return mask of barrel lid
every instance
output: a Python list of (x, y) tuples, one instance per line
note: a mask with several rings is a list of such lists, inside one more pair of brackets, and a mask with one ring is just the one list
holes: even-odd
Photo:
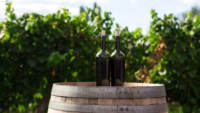
[(95, 82), (70, 82), (66, 83), (57, 83), (53, 84), (53, 86), (51, 94), (56, 96), (71, 97), (91, 98), (153, 98), (166, 96), (165, 88), (163, 84), (155, 84), (137, 83), (124, 83), (124, 86), (118, 86), (114, 87), (104, 86), (97, 87), (95, 86)]

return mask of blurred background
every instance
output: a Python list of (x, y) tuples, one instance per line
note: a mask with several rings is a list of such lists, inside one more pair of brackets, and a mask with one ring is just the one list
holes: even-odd
[[(182, 19), (182, 14), (186, 12), (191, 10), (192, 7), (198, 6), (200, 5), (200, 1), (196, 0), (162, 0), (164, 1), (156, 0), (149, 1), (147, 0), (125, 0), (124, 2), (120, 0), (8, 0), (13, 3), (13, 7), (15, 10), (15, 14), (18, 16), (22, 15), (25, 13), (36, 13), (40, 14), (45, 15), (52, 13), (54, 13), (58, 10), (62, 8), (64, 8), (69, 9), (70, 15), (73, 16), (78, 15), (80, 11), (80, 7), (86, 8), (87, 7), (93, 8), (94, 7), (94, 3), (97, 3), (99, 7), (100, 6), (102, 10), (101, 13), (105, 11), (110, 12), (112, 12), (112, 17), (114, 17), (115, 18), (114, 23), (119, 23), (123, 27), (128, 26), (131, 31), (135, 30), (137, 27), (142, 28), (142, 33), (147, 35), (151, 19), (150, 9), (154, 9), (158, 12), (158, 16), (161, 17), (165, 14), (169, 14), (172, 13)], [(6, 5), (5, 7), (6, 0), (1, 0), (0, 3), (0, 20), (4, 20), (6, 16), (5, 15), (5, 11)], [(111, 29), (114, 30), (114, 28)]]
[(200, 64), (200, 1), (196, 0), (150, 0), (143, 0), (46, 0), (0, 0), (0, 113), (46, 113), (51, 92), (52, 84), (56, 82), (88, 82), (95, 81), (95, 55), (100, 49), (100, 33), (102, 29), (106, 30), (107, 40), (107, 48), (110, 53), (114, 51), (115, 43), (114, 33), (116, 29), (120, 29), (122, 38), (121, 45), (121, 50), (126, 54), (125, 69), (126, 67), (125, 78), (125, 82), (134, 82), (157, 83), (165, 84), (169, 109), (169, 113), (200, 113), (200, 87), (200, 72), (199, 68)]

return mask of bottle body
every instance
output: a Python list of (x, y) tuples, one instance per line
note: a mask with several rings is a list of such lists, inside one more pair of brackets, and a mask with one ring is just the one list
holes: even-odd
[(105, 32), (103, 29), (102, 33), (101, 44), (101, 49), (96, 55), (96, 86), (110, 86), (110, 53), (106, 51), (106, 39)]
[(101, 50), (98, 54), (97, 52), (96, 59), (96, 86), (110, 86), (110, 55), (107, 51), (103, 51)]
[(125, 55), (120, 51), (116, 51), (112, 53), (111, 58), (111, 85), (114, 86), (122, 86), (124, 85), (125, 73)]

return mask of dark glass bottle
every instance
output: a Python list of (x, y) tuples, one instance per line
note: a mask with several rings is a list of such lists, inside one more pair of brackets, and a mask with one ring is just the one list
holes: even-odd
[(125, 57), (124, 53), (120, 50), (120, 32), (118, 31), (116, 31), (116, 41), (115, 50), (111, 55), (111, 85), (114, 86), (123, 86), (124, 82), (125, 72)]
[(101, 49), (96, 55), (96, 86), (110, 86), (110, 53), (106, 51), (106, 39), (105, 30), (102, 30), (101, 45)]

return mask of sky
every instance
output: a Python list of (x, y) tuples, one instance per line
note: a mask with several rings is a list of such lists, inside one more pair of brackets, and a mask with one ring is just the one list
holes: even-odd
[[(129, 30), (129, 31), (133, 31), (138, 27), (142, 28), (142, 32), (143, 34), (147, 34), (148, 33), (148, 29), (151, 21), (151, 16), (150, 12), (152, 8), (153, 9), (157, 12), (159, 17), (163, 17), (165, 13), (166, 14), (168, 15), (168, 14), (172, 13), (177, 16), (178, 15), (179, 15), (183, 12), (189, 11), (190, 10), (192, 6), (200, 6), (200, 0), (10, 0), (13, 4), (13, 6), (18, 17), (24, 13), (31, 13), (33, 12), (45, 15), (50, 13), (54, 13), (58, 10), (64, 7), (70, 10), (71, 16), (79, 14), (79, 7), (81, 6), (93, 8), (93, 5), (95, 1), (101, 8), (103, 13), (105, 11), (112, 13), (111, 17), (115, 17), (114, 23), (113, 30), (116, 26), (115, 27), (115, 23), (117, 23), (122, 27), (128, 26)], [(6, 0), (0, 0), (0, 21), (4, 21), (5, 17)]]

